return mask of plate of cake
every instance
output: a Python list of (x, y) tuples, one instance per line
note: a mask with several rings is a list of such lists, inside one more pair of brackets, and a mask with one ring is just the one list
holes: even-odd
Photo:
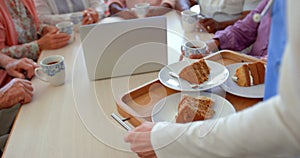
[(263, 98), (264, 96), (264, 91), (265, 69), (265, 65), (261, 62), (254, 62), (250, 63), (239, 63), (228, 65), (226, 67), (229, 71), (229, 76), (225, 83), (222, 86), (223, 89), (232, 94), (243, 97), (250, 98)]
[(229, 71), (227, 70), (225, 66), (213, 61), (201, 59), (199, 60), (190, 60), (182, 61), (168, 65), (167, 65), (160, 70), (158, 77), (162, 84), (172, 89), (180, 91), (202, 91), (210, 89), (220, 85), (226, 81), (229, 75)]
[(164, 122), (162, 121), (177, 123), (184, 123), (196, 121), (200, 121), (210, 119), (215, 119), (223, 117), (232, 114), (236, 112), (232, 104), (222, 97), (212, 93), (202, 92), (179, 92), (168, 96), (160, 100), (153, 108), (151, 117), (153, 122)]

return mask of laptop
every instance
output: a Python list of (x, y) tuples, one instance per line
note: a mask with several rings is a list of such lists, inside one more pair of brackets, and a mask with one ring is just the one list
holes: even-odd
[(126, 76), (136, 74), (158, 71), (164, 66), (167, 65), (167, 28), (166, 17), (160, 16), (156, 17), (152, 17), (139, 19), (125, 20), (109, 23), (104, 23), (82, 26), (79, 29), (85, 61), (89, 79), (91, 80), (104, 79), (115, 77)]

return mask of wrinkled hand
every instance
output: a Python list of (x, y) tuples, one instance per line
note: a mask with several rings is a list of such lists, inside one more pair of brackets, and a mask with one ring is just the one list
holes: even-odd
[(151, 7), (146, 15), (146, 17), (157, 16), (163, 15), (167, 13), (173, 9), (165, 7), (157, 6), (151, 6)]
[(28, 103), (32, 100), (33, 92), (33, 88), (30, 81), (15, 78), (15, 79), (12, 80), (2, 88), (0, 90), (0, 109), (7, 108), (9, 108), (18, 103), (24, 103), (22, 104)]
[(156, 155), (154, 151), (152, 146), (150, 137), (152, 128), (153, 128), (155, 124), (150, 122), (144, 122), (143, 124), (134, 129), (130, 131), (129, 132), (125, 138), (124, 137), (125, 142), (131, 143), (131, 150), (136, 153), (137, 153), (138, 156), (144, 158), (156, 158)]
[(199, 25), (199, 27), (203, 29), (209, 33), (214, 33), (220, 29), (219, 26), (220, 26), (219, 22), (218, 22), (211, 18), (204, 18), (206, 19), (201, 19), (199, 22), (200, 27)]
[(122, 18), (125, 19), (134, 19), (138, 18), (134, 10), (123, 10), (119, 12), (113, 15), (113, 16), (117, 16)]
[(58, 30), (58, 28), (54, 26), (48, 25), (44, 26), (44, 27), (42, 31), (42, 36), (43, 36), (50, 32), (57, 32)]
[(61, 48), (68, 44), (70, 37), (68, 34), (64, 33), (58, 33), (58, 31), (56, 30), (52, 30), (40, 38), (37, 42), (41, 50), (48, 50)]
[(99, 15), (97, 11), (91, 8), (89, 8), (83, 11), (83, 15), (82, 24), (85, 25), (92, 24), (98, 22), (99, 18)]
[(27, 58), (21, 58), (23, 59), (15, 60), (12, 62), (8, 63), (5, 67), (6, 70), (8, 74), (14, 77), (20, 78), (23, 79), (27, 78), (30, 79), (34, 76), (34, 69), (38, 67), (36, 63), (32, 60)]

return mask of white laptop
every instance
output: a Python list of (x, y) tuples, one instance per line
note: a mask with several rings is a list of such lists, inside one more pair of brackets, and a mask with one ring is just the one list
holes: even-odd
[(167, 65), (167, 30), (166, 17), (161, 16), (157, 17), (154, 17), (121, 21), (109, 23), (105, 23), (83, 26), (80, 27), (80, 36), (84, 53), (85, 61), (89, 78), (91, 80), (104, 79), (114, 77), (123, 76), (141, 73), (156, 71), (160, 70), (165, 65)]

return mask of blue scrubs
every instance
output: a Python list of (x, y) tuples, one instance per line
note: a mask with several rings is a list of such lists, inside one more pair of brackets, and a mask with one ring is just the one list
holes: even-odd
[(266, 74), (265, 89), (265, 93), (264, 100), (266, 100), (274, 96), (278, 93), (278, 85), (279, 73), (281, 62), (282, 56), (284, 52), (287, 39), (286, 26), (286, 1), (284, 0), (274, 0), (272, 11), (272, 20), (270, 32), (270, 40), (268, 48), (268, 52), (267, 69)]

